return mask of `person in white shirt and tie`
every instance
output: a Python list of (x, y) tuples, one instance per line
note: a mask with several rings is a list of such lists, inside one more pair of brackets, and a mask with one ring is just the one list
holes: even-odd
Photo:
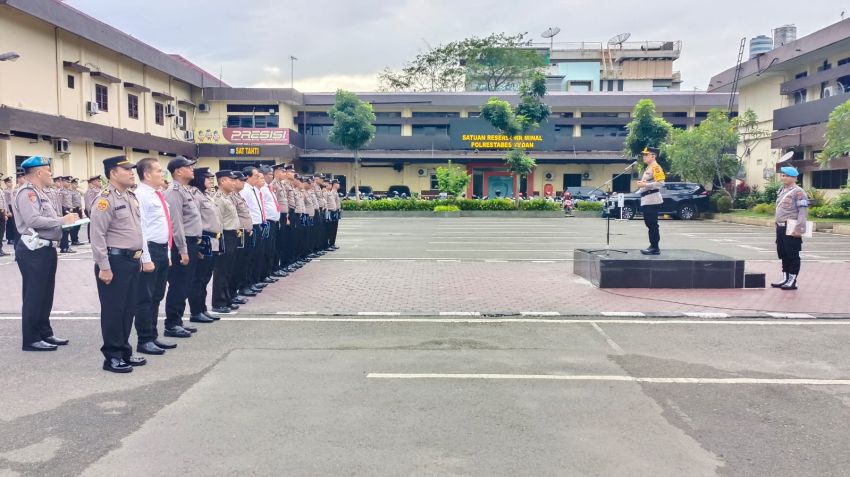
[(260, 269), (264, 248), (264, 235), (268, 236), (264, 231), (268, 228), (266, 212), (262, 204), (260, 187), (264, 184), (264, 177), (255, 166), (243, 168), (243, 172), (248, 179), (240, 194), (245, 200), (252, 217), (253, 231), (251, 243), (246, 243), (246, 247), (250, 245), (251, 249), (246, 266), (247, 277), (249, 284), (247, 288), (258, 293), (268, 284), (261, 282)]
[(276, 255), (276, 240), (279, 233), (280, 208), (272, 191), (269, 185), (273, 179), (273, 172), (270, 166), (264, 165), (258, 168), (263, 175), (263, 180), (260, 190), (264, 210), (270, 229), (263, 253), (262, 260), (260, 264), (260, 274), (261, 280), (265, 283), (273, 283), (278, 280), (272, 277), (272, 273), (277, 269), (273, 266), (274, 258)]
[(169, 253), (173, 240), (172, 225), (168, 206), (161, 190), (164, 184), (163, 168), (155, 158), (145, 158), (136, 163), (137, 173), (141, 181), (136, 189), (136, 197), (139, 203), (143, 244), (141, 261), (143, 272), (138, 282), (135, 318), (135, 326), (138, 337), (137, 351), (144, 354), (161, 355), (168, 349), (174, 349), (176, 345), (158, 340), (157, 321), (159, 307), (165, 293), (170, 263)]

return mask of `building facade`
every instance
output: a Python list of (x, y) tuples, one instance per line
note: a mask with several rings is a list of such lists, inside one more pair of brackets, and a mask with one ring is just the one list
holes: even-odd
[[(742, 142), (738, 148), (738, 155), (743, 158), (747, 184), (762, 185), (773, 178), (780, 158), (788, 152), (794, 152), (790, 163), (802, 172), (803, 185), (824, 190), (830, 195), (837, 193), (841, 186), (847, 184), (850, 161), (846, 158), (835, 159), (827, 169), (820, 168), (815, 158), (824, 146), (824, 136), (829, 115), (836, 106), (850, 100), (850, 20), (843, 20), (811, 34), (791, 41), (777, 41), (774, 48), (757, 54), (751, 59), (741, 64), (737, 86), (739, 111), (753, 110), (760, 120), (760, 128), (767, 132), (766, 137)], [(736, 66), (713, 77), (707, 89), (711, 92), (728, 92), (733, 88)], [(784, 26), (777, 30), (787, 31), (790, 26)]]
[[(232, 88), (181, 57), (163, 53), (56, 0), (0, 0), (0, 46), (19, 57), (16, 62), (0, 61), (0, 171), (10, 175), (25, 157), (37, 154), (54, 158), (56, 175), (92, 176), (102, 172), (102, 158), (124, 153), (134, 160), (157, 156), (165, 163), (176, 154), (194, 157), (211, 169), (238, 168), (251, 164), (293, 161), (301, 172), (334, 174), (351, 187), (354, 175), (352, 154), (327, 141), (332, 122), (327, 113), (334, 100), (334, 93), (303, 93), (293, 89)], [(530, 195), (557, 194), (571, 186), (623, 191), (635, 188), (630, 174), (606, 185), (634, 159), (623, 157), (622, 150), (631, 111), (639, 99), (650, 98), (655, 102), (659, 113), (678, 128), (691, 128), (707, 116), (708, 110), (727, 106), (729, 94), (669, 91), (631, 92), (614, 87), (614, 91), (553, 91), (545, 97), (553, 115), (529, 136), (519, 139), (539, 164), (535, 172), (524, 180), (512, 181), (502, 159), (511, 145), (479, 117), (480, 108), (494, 93), (360, 93), (359, 97), (373, 105), (377, 135), (362, 153), (361, 183), (383, 192), (393, 185), (406, 185), (416, 194), (435, 190), (435, 168), (450, 163), (466, 168), (472, 176), (468, 196), (512, 195), (515, 190)], [(517, 95), (506, 91), (495, 95), (516, 104)]]

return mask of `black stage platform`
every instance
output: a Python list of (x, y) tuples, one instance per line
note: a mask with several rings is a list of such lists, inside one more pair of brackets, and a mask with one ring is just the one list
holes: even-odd
[(600, 288), (743, 288), (745, 284), (744, 261), (721, 255), (697, 250), (663, 250), (661, 255), (642, 255), (639, 250), (622, 250), (627, 253), (601, 250), (575, 249), (574, 254), (574, 274), (581, 276)]

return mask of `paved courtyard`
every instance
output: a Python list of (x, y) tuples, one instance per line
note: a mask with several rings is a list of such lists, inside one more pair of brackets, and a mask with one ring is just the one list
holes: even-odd
[[(810, 318), (850, 313), (850, 301), (843, 283), (850, 271), (850, 238), (820, 234), (806, 242), (801, 287), (795, 294), (771, 290), (699, 291), (597, 290), (572, 275), (572, 248), (604, 245), (604, 222), (592, 219), (346, 219), (340, 233), (342, 248), (274, 285), (238, 312), (202, 329), (178, 347), (125, 377), (100, 371), (100, 342), (91, 258), (85, 251), (61, 260), (54, 329), (72, 342), (53, 354), (20, 352), (19, 279), (14, 262), (0, 261), (2, 304), (0, 313), (0, 476), (13, 475), (524, 475), (794, 475), (844, 475), (850, 466), (848, 422), (850, 415), (850, 320)], [(751, 270), (775, 271), (771, 231), (762, 228), (703, 222), (662, 222), (663, 247), (697, 248), (747, 259)], [(643, 247), (641, 222), (613, 222), (615, 247)]]

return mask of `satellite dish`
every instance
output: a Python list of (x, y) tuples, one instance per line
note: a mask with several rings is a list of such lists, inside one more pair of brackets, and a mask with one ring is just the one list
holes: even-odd
[(551, 27), (540, 34), (544, 38), (551, 38), (557, 35), (562, 30), (558, 27)]
[(779, 159), (778, 163), (782, 163), (787, 161), (791, 159), (794, 155), (794, 151), (790, 151), (785, 154)]
[(622, 44), (630, 38), (631, 34), (632, 33), (624, 33), (617, 35), (608, 40), (608, 45), (618, 45), (622, 47)]

